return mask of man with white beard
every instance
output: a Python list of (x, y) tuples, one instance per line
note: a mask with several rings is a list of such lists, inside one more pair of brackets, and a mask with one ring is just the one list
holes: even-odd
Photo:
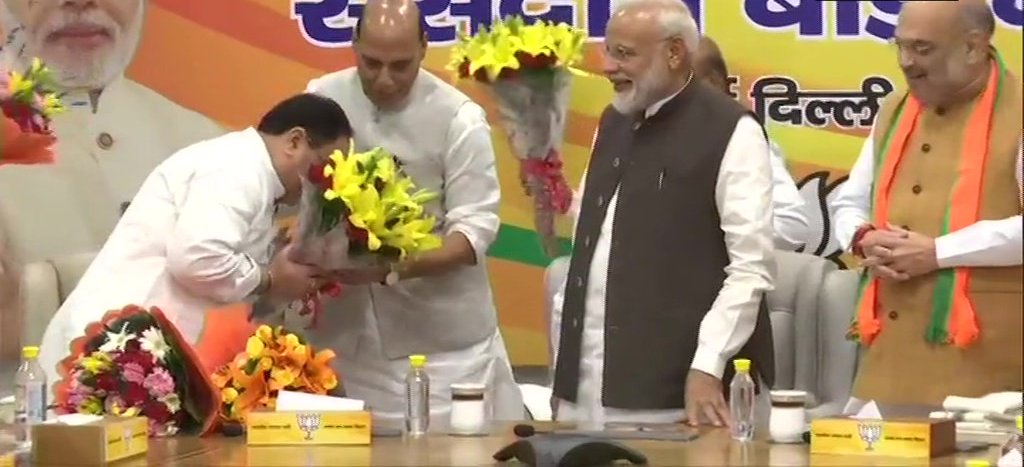
[(607, 28), (604, 72), (615, 88), (614, 100), (601, 117), (583, 184), (566, 288), (554, 298), (555, 316), (562, 316), (556, 342), (554, 389), (558, 419), (579, 422), (652, 422), (727, 425), (731, 423), (723, 392), (730, 381), (733, 357), (751, 359), (754, 379), (771, 386), (774, 368), (771, 329), (762, 295), (772, 287), (772, 174), (767, 137), (755, 117), (732, 99), (694, 77), (694, 61), (700, 39), (696, 24), (685, 3), (674, 0), (635, 0), (618, 3)]
[[(100, 247), (113, 228), (126, 203), (133, 198), (145, 177), (161, 162), (176, 151), (190, 144), (224, 134), (221, 127), (206, 117), (184, 108), (150, 89), (123, 76), (139, 43), (145, 16), (145, 3), (141, 0), (4, 0), (0, 6), (0, 28), (4, 32), (0, 68), (24, 70), (37, 56), (53, 71), (57, 86), (66, 93), (63, 101), (68, 110), (54, 118), (53, 126), (59, 142), (57, 165), (40, 169), (58, 171), (75, 199), (69, 200), (81, 212)], [(55, 205), (52, 199), (43, 205)]]
[[(210, 119), (177, 104), (150, 89), (123, 76), (138, 46), (145, 17), (145, 3), (141, 0), (1, 0), (0, 5), (0, 70), (26, 70), (33, 58), (39, 58), (53, 71), (57, 86), (66, 94), (63, 101), (68, 110), (56, 116), (51, 125), (58, 139), (57, 164), (45, 166), (4, 167), (0, 174), (7, 180), (18, 180), (18, 187), (33, 186), (33, 194), (18, 195), (11, 186), (3, 193), (10, 202), (1, 207), (7, 217), (30, 219), (16, 225), (0, 225), (0, 255), (9, 263), (54, 259), (86, 250), (100, 250), (129, 200), (133, 198), (146, 176), (172, 153), (191, 144), (223, 134), (223, 130)], [(37, 324), (46, 320), (27, 317), (24, 329), (5, 329), (0, 333), (6, 342), (18, 336), (23, 343), (36, 343), (43, 330)], [(73, 240), (64, 235), (39, 235), (39, 230), (56, 227), (75, 232)], [(21, 279), (9, 270), (0, 272), (0, 282), (16, 283)], [(20, 303), (11, 293), (4, 293), (0, 303)], [(5, 309), (4, 315), (17, 314)]]

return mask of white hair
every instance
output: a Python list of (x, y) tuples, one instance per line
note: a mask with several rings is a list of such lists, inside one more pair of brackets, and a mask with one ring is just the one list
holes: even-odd
[(642, 7), (654, 8), (659, 10), (659, 19), (664, 34), (670, 37), (678, 36), (682, 38), (688, 53), (693, 54), (698, 50), (700, 35), (696, 21), (687, 5), (681, 0), (612, 0), (612, 16), (627, 9)]
[(138, 10), (127, 26), (123, 29), (104, 13), (91, 10), (78, 17), (94, 24), (99, 24), (112, 30), (114, 34), (114, 46), (107, 54), (90, 63), (67, 64), (50, 57), (40, 57), (47, 29), (53, 29), (70, 20), (65, 14), (55, 16), (42, 26), (43, 31), (29, 31), (14, 15), (7, 5), (7, 1), (0, 0), (0, 29), (4, 34), (0, 43), (0, 64), (3, 68), (24, 71), (30, 64), (33, 58), (42, 58), (53, 72), (53, 77), (59, 86), (66, 89), (75, 88), (101, 89), (123, 74), (133, 58), (140, 41), (147, 1), (139, 0)]

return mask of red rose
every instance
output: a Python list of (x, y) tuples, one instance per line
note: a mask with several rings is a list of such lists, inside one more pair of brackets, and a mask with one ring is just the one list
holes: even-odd
[(467, 58), (459, 65), (458, 70), (458, 76), (461, 78), (468, 78), (470, 75), (470, 62)]
[(165, 424), (171, 419), (172, 415), (165, 403), (155, 400), (150, 400), (143, 405), (142, 412), (146, 417), (160, 424)]
[(120, 395), (128, 407), (142, 407), (150, 398), (148, 391), (141, 384), (126, 382)]
[(550, 68), (557, 61), (554, 57), (548, 54), (538, 55), (533, 55), (522, 52), (516, 52), (516, 58), (524, 68), (537, 70), (538, 69), (543, 69)]
[(96, 375), (94, 384), (96, 389), (111, 393), (116, 392), (118, 388), (118, 379), (111, 373), (107, 372)]
[(350, 242), (355, 243), (361, 246), (366, 246), (368, 242), (368, 233), (365, 229), (354, 226), (351, 222), (346, 220), (346, 233), (349, 238)]
[(310, 166), (307, 176), (310, 182), (324, 190), (331, 188), (332, 182), (330, 178), (324, 175), (324, 169), (329, 163), (325, 162), (325, 163), (314, 164)]
[(137, 339), (132, 339), (126, 343), (124, 348), (124, 352), (129, 353), (135, 353), (141, 351), (141, 342)]
[[(134, 363), (138, 365), (147, 373), (155, 366), (155, 361), (153, 356), (149, 352), (143, 351), (137, 348), (133, 350), (128, 350), (132, 343), (129, 343), (124, 352), (119, 355), (115, 358), (115, 363), (119, 366), (123, 366), (128, 363)], [(135, 342), (135, 348), (140, 345), (134, 340), (131, 342)]]

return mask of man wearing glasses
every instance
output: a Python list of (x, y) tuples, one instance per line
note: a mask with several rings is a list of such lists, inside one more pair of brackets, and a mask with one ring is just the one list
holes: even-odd
[(582, 422), (688, 422), (723, 426), (731, 423), (722, 388), (730, 380), (732, 357), (751, 358), (755, 375), (770, 385), (774, 368), (770, 323), (761, 298), (770, 287), (773, 238), (771, 205), (772, 177), (768, 141), (756, 118), (728, 96), (694, 78), (694, 61), (700, 38), (695, 21), (685, 4), (676, 0), (635, 0), (618, 5), (607, 27), (605, 73), (616, 91), (612, 103), (601, 117), (581, 195), (569, 273), (564, 292), (555, 297), (555, 316), (561, 316), (556, 347), (554, 389), (558, 419)]

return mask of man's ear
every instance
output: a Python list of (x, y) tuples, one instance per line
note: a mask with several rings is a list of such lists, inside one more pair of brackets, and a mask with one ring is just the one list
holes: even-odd
[(666, 50), (667, 50), (667, 62), (670, 68), (674, 70), (680, 68), (687, 58), (687, 52), (685, 44), (681, 37), (674, 37), (669, 39)]
[(990, 39), (984, 34), (976, 31), (969, 33), (966, 42), (968, 57), (970, 63), (978, 63), (987, 62), (990, 54)]
[(297, 150), (303, 146), (309, 144), (308, 136), (304, 128), (300, 127), (295, 127), (288, 131), (287, 136), (288, 150)]

